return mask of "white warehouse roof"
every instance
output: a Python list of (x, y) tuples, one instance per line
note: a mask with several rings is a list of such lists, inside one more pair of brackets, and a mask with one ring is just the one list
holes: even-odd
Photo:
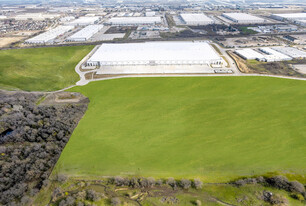
[(292, 58), (286, 55), (279, 52), (268, 47), (262, 47), (264, 48), (260, 48), (260, 51), (264, 52), (264, 53), (269, 55), (265, 55), (265, 57), (267, 60), (268, 62), (268, 60), (273, 61), (287, 61), (292, 60)]
[(264, 55), (263, 55), (260, 53), (252, 49), (248, 48), (245, 49), (237, 50), (234, 52), (236, 53), (243, 58), (248, 60), (259, 59), (264, 59)]
[(187, 64), (222, 64), (223, 60), (211, 46), (206, 42), (147, 42), (143, 43), (137, 43), (115, 44), (102, 44), (100, 48), (91, 56), (87, 62), (87, 64), (91, 66), (94, 65), (145, 65), (152, 64), (165, 65), (170, 64), (174, 65)]
[(299, 20), (306, 20), (306, 13), (288, 13), (284, 14), (274, 14), (271, 16), (279, 19)]
[(94, 17), (81, 17), (77, 19), (74, 20), (74, 21), (67, 23), (70, 25), (85, 25), (94, 24), (98, 22), (100, 18), (101, 17), (96, 16)]
[(81, 30), (71, 36), (66, 40), (70, 41), (85, 41), (92, 37), (95, 34), (104, 27), (102, 26), (104, 25), (91, 25), (87, 26)]
[(38, 35), (25, 41), (26, 43), (35, 44), (39, 44), (50, 43), (59, 36), (65, 33), (74, 28), (74, 26), (59, 26), (55, 28)]
[(47, 19), (53, 19), (60, 16), (59, 14), (51, 14), (35, 13), (24, 13), (26, 14), (21, 14), (14, 17), (14, 19), (19, 20), (25, 20), (32, 19), (37, 21), (41, 21)]
[(293, 58), (306, 58), (306, 52), (293, 47), (274, 47), (273, 49), (277, 51), (287, 55)]
[(163, 21), (161, 21), (161, 17), (113, 17), (107, 22), (114, 25), (134, 25), (151, 24), (159, 24)]
[(240, 23), (263, 23), (265, 20), (261, 18), (248, 14), (244, 13), (223, 13), (223, 16), (235, 22)]
[(206, 14), (198, 13), (199, 14), (191, 13), (183, 13), (185, 14), (180, 14), (181, 17), (186, 24), (193, 25), (201, 25), (212, 24), (215, 22), (210, 18), (205, 15)]

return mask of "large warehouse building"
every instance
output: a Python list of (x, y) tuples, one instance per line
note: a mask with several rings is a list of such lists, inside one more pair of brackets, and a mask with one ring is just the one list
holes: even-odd
[(241, 57), (247, 60), (252, 60), (256, 59), (258, 61), (270, 62), (283, 61), (287, 61), (292, 60), (292, 58), (286, 55), (268, 47), (263, 47), (258, 49), (261, 53), (253, 49), (249, 48), (242, 49), (240, 50), (236, 50), (235, 53), (239, 55)]
[(284, 20), (296, 21), (297, 20), (306, 20), (306, 13), (287, 13), (283, 14), (273, 14), (271, 17), (277, 20), (283, 21)]
[(162, 21), (161, 17), (113, 17), (106, 23), (113, 25), (127, 26), (140, 25), (150, 25), (161, 24), (162, 22)]
[(95, 24), (99, 22), (100, 18), (100, 17), (95, 16), (93, 17), (81, 17), (77, 19), (74, 20), (74, 21), (67, 23), (67, 24), (75, 26), (84, 26), (92, 24)]
[(191, 13), (183, 13), (185, 14), (180, 14), (180, 16), (184, 23), (188, 25), (205, 25), (212, 24), (215, 22), (210, 18), (205, 15), (206, 14), (198, 13), (199, 14)]
[(243, 13), (223, 13), (222, 16), (236, 23), (241, 24), (252, 24), (263, 23), (266, 21), (263, 19), (249, 14)]
[(90, 25), (86, 27), (74, 34), (68, 38), (67, 37), (67, 41), (73, 41), (77, 42), (86, 41), (92, 37), (95, 34), (100, 31), (103, 27), (103, 25)]
[(75, 26), (59, 26), (55, 28), (38, 35), (25, 41), (25, 43), (32, 44), (38, 44), (53, 43), (56, 38), (61, 35), (62, 35), (67, 32), (75, 28), (73, 27)]
[(98, 50), (91, 56), (87, 62), (87, 66), (115, 66), (122, 65), (120, 66), (141, 65), (222, 65), (223, 60), (213, 48), (206, 42), (147, 42), (143, 43), (137, 43), (115, 44), (102, 44)]

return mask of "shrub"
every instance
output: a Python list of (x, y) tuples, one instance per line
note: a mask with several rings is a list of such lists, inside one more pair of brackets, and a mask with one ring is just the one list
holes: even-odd
[(111, 204), (115, 206), (117, 206), (121, 204), (121, 200), (118, 198), (116, 197), (111, 199)]
[(59, 174), (58, 173), (57, 178), (56, 180), (61, 183), (63, 183), (67, 181), (67, 176), (63, 174)]
[(197, 206), (201, 206), (202, 204), (203, 203), (199, 200), (196, 200), (195, 203)]
[(166, 183), (173, 188), (177, 187), (176, 186), (176, 182), (174, 178), (170, 177), (167, 181)]
[(269, 204), (276, 205), (288, 205), (288, 200), (286, 198), (279, 195), (272, 195), (269, 201), (271, 203)]
[(294, 193), (291, 195), (291, 197), (300, 201), (304, 201), (305, 199), (303, 195), (302, 194)]
[(156, 185), (161, 186), (163, 184), (163, 180), (160, 179), (156, 181)]
[(93, 201), (96, 202), (94, 201), (99, 201), (101, 198), (99, 194), (100, 193), (95, 192), (97, 191), (92, 190), (88, 190), (87, 193), (87, 200)]
[(186, 179), (182, 179), (180, 182), (180, 186), (184, 189), (189, 189), (191, 185), (191, 181)]
[(194, 182), (194, 187), (197, 189), (202, 189), (203, 183), (201, 180), (197, 179), (195, 179)]
[(148, 179), (148, 183), (149, 187), (153, 187), (154, 186), (156, 182), (154, 178), (153, 177), (149, 177)]
[(289, 187), (291, 192), (297, 192), (303, 194), (301, 193), (305, 192), (305, 188), (304, 185), (297, 181), (293, 181), (289, 184), (290, 186)]
[(114, 179), (114, 184), (115, 182), (116, 186), (122, 186), (127, 185), (126, 180), (123, 178), (119, 176), (116, 176)]

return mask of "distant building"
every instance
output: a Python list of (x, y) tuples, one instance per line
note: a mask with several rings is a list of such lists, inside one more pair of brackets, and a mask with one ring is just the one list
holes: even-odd
[(180, 14), (180, 16), (184, 23), (188, 25), (205, 25), (212, 24), (215, 22), (210, 18), (205, 15), (206, 14), (198, 13), (183, 13), (185, 14)]
[[(259, 51), (249, 48), (238, 50), (235, 51), (236, 55), (237, 54), (244, 59), (249, 60), (255, 60), (265, 62), (285, 61), (287, 61), (292, 60), (292, 58), (282, 53), (267, 47), (262, 47), (264, 48), (259, 48)], [(263, 53), (260, 53), (261, 52)]]
[(304, 20), (296, 20), (295, 23), (301, 25), (302, 26), (306, 26), (306, 19)]
[(206, 42), (147, 42), (143, 43), (137, 43), (115, 44), (102, 44), (100, 48), (91, 56), (87, 62), (87, 66), (115, 66), (122, 65), (120, 66), (131, 65), (222, 65), (223, 60), (213, 48)]
[(282, 21), (287, 20), (291, 21), (302, 20), (306, 20), (306, 13), (288, 13), (284, 14), (273, 14), (272, 13), (271, 18), (275, 18), (274, 19)]
[(260, 18), (249, 14), (243, 13), (223, 13), (222, 16), (238, 24), (254, 24), (263, 23), (266, 21), (262, 18)]
[(79, 26), (84, 26), (98, 23), (100, 19), (100, 17), (95, 16), (93, 17), (81, 17), (77, 19), (74, 20), (74, 21), (67, 23), (68, 25)]
[(53, 43), (56, 38), (73, 29), (74, 29), (74, 26), (59, 26), (55, 28), (38, 35), (25, 41), (25, 43), (32, 44), (38, 44)]
[(42, 21), (48, 19), (53, 19), (60, 16), (59, 14), (51, 14), (35, 13), (27, 13), (25, 14), (21, 14), (14, 17), (15, 20), (29, 20)]
[(100, 31), (103, 27), (103, 25), (90, 25), (86, 27), (74, 34), (68, 38), (67, 37), (67, 41), (71, 41), (80, 42), (89, 40), (93, 35)]
[(152, 17), (156, 15), (156, 12), (152, 11), (149, 11), (145, 13), (145, 16), (148, 17)]
[(273, 49), (279, 52), (289, 56), (293, 58), (306, 58), (306, 52), (293, 47), (274, 47)]
[(146, 25), (150, 25), (161, 24), (162, 22), (162, 21), (161, 17), (113, 17), (106, 23), (111, 25), (128, 26)]

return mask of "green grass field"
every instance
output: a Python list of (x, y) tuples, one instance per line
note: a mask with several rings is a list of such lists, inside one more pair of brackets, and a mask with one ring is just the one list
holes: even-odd
[(302, 81), (263, 77), (192, 77), (186, 78), (163, 77), (159, 78), (128, 78), (94, 82), (82, 87), (77, 87), (70, 90), (82, 93), (90, 98), (89, 109), (74, 132), (69, 142), (65, 148), (54, 171), (70, 175), (91, 176), (139, 175), (143, 176), (189, 178), (199, 177), (206, 181), (225, 181), (238, 176), (261, 174), (269, 172), (289, 172), (302, 175), (306, 175), (306, 82)]
[(0, 51), (0, 89), (17, 89), (29, 91), (49, 91), (58, 90), (74, 84), (79, 80), (78, 74), (74, 70), (77, 63), (93, 49), (93, 46), (75, 46), (71, 47), (62, 47), (46, 48), (24, 49), (4, 50)]

